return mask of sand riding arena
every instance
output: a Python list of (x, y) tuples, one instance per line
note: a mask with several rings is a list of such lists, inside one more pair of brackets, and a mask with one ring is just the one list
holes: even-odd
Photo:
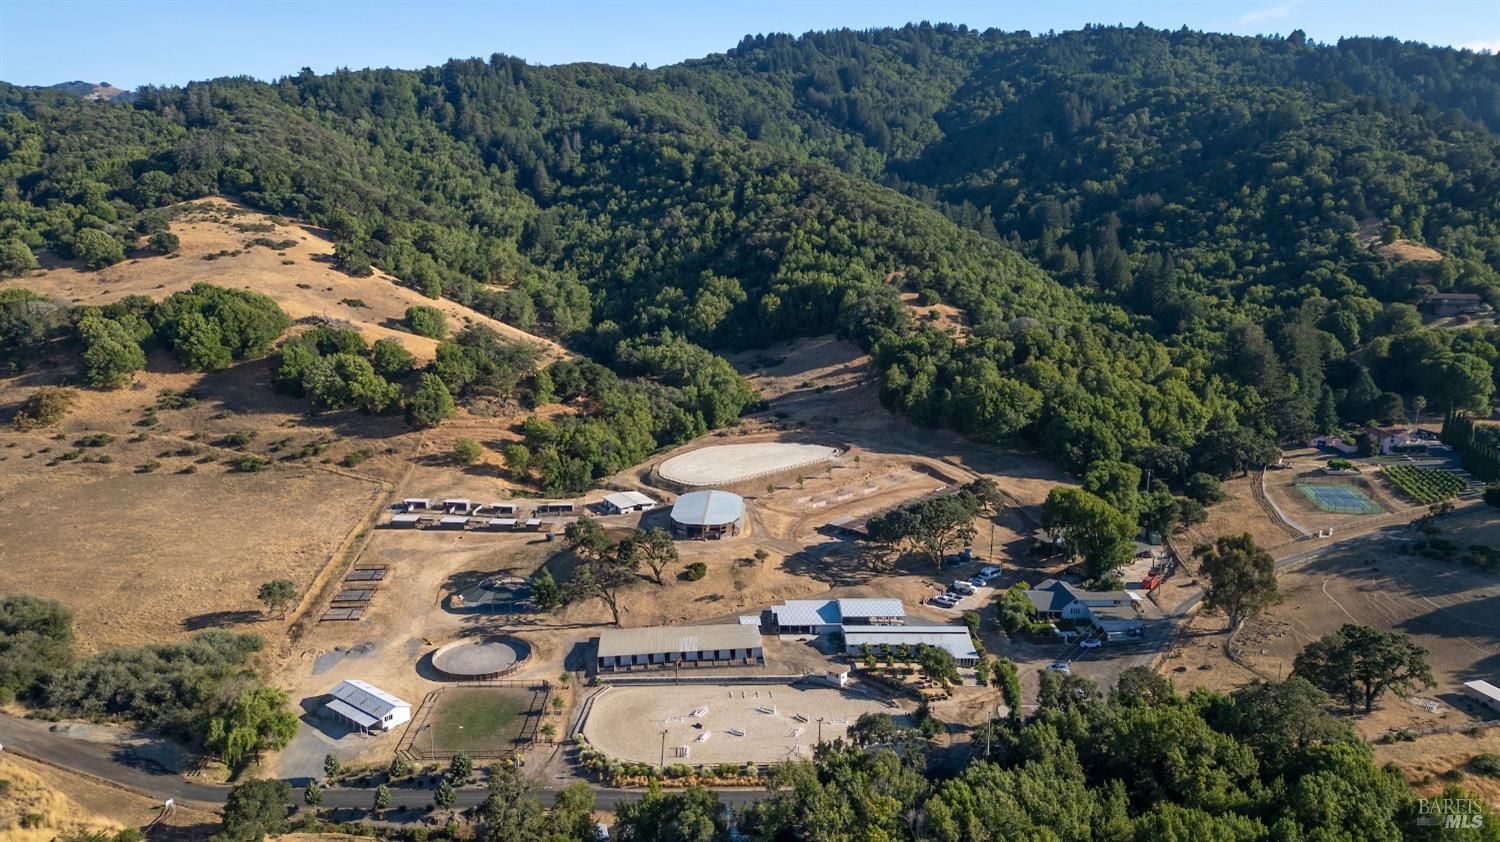
[(609, 686), (592, 699), (581, 729), (587, 742), (611, 758), (629, 762), (660, 763), (664, 752), (667, 764), (770, 763), (810, 759), (820, 731), (824, 741), (845, 737), (849, 728), (864, 712), (900, 713), (875, 696), (818, 684), (738, 684), (722, 683)]
[(707, 446), (671, 457), (657, 467), (655, 475), (666, 484), (680, 488), (730, 487), (768, 479), (796, 471), (809, 469), (834, 460), (842, 452), (837, 448), (825, 445), (772, 442), (765, 442)]

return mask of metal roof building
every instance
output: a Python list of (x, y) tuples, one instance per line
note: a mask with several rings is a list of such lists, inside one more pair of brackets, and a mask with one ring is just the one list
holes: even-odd
[(979, 655), (967, 627), (958, 626), (852, 626), (844, 626), (844, 653), (851, 657), (861, 657), (865, 645), (875, 651), (882, 645), (890, 647), (928, 645), (949, 651), (961, 667), (971, 667), (977, 664)]
[(674, 533), (683, 537), (719, 537), (724, 534), (735, 535), (743, 527), (744, 511), (744, 500), (738, 495), (720, 490), (705, 490), (687, 493), (678, 498), (671, 511)]
[(331, 692), (332, 698), (324, 708), (359, 729), (366, 731), (374, 729), (388, 730), (411, 719), (411, 704), (361, 680), (351, 679), (340, 682)]
[(770, 609), (776, 631), (786, 634), (821, 634), (839, 631), (844, 625), (897, 625), (904, 622), (905, 612), (901, 600), (893, 598), (847, 598), (830, 600), (789, 600)]
[(1464, 683), (1465, 692), (1467, 696), (1500, 713), (1500, 688), (1484, 680), (1475, 680)]
[(603, 504), (606, 510), (612, 513), (623, 513), (639, 511), (645, 511), (656, 508), (659, 504), (656, 500), (643, 493), (637, 491), (614, 492), (605, 496), (603, 500)]
[(763, 659), (761, 635), (757, 627), (735, 623), (719, 625), (609, 629), (602, 631), (597, 639), (596, 664), (600, 671), (640, 666), (645, 667), (680, 664), (691, 665), (725, 665), (737, 663), (760, 663)]

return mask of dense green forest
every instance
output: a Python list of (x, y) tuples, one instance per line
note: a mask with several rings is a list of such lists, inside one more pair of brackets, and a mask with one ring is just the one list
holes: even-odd
[[(1224, 476), (1254, 461), (1270, 444), (1349, 424), (1399, 420), (1417, 396), (1436, 411), (1489, 408), (1500, 374), (1500, 330), (1424, 328), (1417, 306), (1434, 291), (1472, 291), (1500, 305), (1500, 57), (1381, 39), (1315, 45), (1299, 35), (1271, 39), (1105, 27), (1045, 36), (922, 24), (901, 29), (748, 38), (728, 53), (657, 70), (586, 65), (538, 67), (501, 55), (415, 71), (305, 72), (268, 84), (238, 78), (139, 91), (132, 103), (86, 103), (53, 91), (0, 86), (0, 270), (25, 273), (40, 248), (105, 266), (160, 228), (160, 206), (217, 192), (329, 227), (343, 269), (361, 275), (373, 262), (428, 295), (450, 297), (516, 325), (552, 336), (649, 389), (628, 400), (594, 401), (616, 417), (651, 411), (649, 388), (665, 389), (674, 418), (643, 426), (638, 442), (608, 442), (620, 457), (730, 420), (754, 401), (715, 353), (833, 331), (869, 349), (879, 366), (885, 404), (923, 424), (950, 427), (985, 441), (1032, 443), (1080, 474), (1099, 461), (1130, 461), (1174, 482), (1200, 470)], [(618, 461), (587, 459), (599, 430), (535, 430), (526, 446), (545, 451), (553, 488), (576, 488)], [(1359, 240), (1362, 225), (1372, 237), (1426, 242), (1445, 256), (1434, 263), (1388, 261)], [(967, 328), (959, 338), (911, 315), (898, 293), (960, 309)], [(364, 380), (368, 364), (348, 359), (346, 374)], [(386, 406), (391, 396), (380, 392), (353, 403)]]

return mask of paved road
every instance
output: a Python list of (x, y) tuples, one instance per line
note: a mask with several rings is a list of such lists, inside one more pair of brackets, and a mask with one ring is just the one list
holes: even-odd
[[(4, 750), (100, 779), (163, 801), (170, 798), (180, 802), (196, 802), (214, 805), (224, 803), (230, 787), (190, 782), (179, 775), (132, 763), (117, 744), (79, 738), (52, 731), (50, 723), (0, 714), (0, 743)], [(364, 788), (325, 788), (321, 807), (370, 809), (373, 805), (373, 790)], [(391, 789), (392, 806), (425, 808), (432, 800), (432, 790), (396, 786)], [(640, 800), (643, 791), (595, 787), (596, 806), (601, 809), (613, 809), (623, 803)], [(741, 807), (765, 797), (765, 790), (736, 789), (718, 791), (720, 802), (732, 807)], [(477, 786), (458, 790), (456, 804), (460, 808), (474, 806), (483, 801), (487, 791)], [(550, 805), (558, 795), (559, 789), (541, 788), (536, 794), (543, 803)], [(298, 788), (294, 794), (295, 804), (303, 803), (302, 789)]]

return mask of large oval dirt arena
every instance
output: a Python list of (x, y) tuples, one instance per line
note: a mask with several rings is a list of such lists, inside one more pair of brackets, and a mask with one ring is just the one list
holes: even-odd
[(658, 472), (663, 479), (685, 486), (730, 485), (826, 462), (837, 456), (840, 450), (831, 446), (777, 442), (764, 442), (711, 446), (691, 451), (668, 459), (659, 465)]

